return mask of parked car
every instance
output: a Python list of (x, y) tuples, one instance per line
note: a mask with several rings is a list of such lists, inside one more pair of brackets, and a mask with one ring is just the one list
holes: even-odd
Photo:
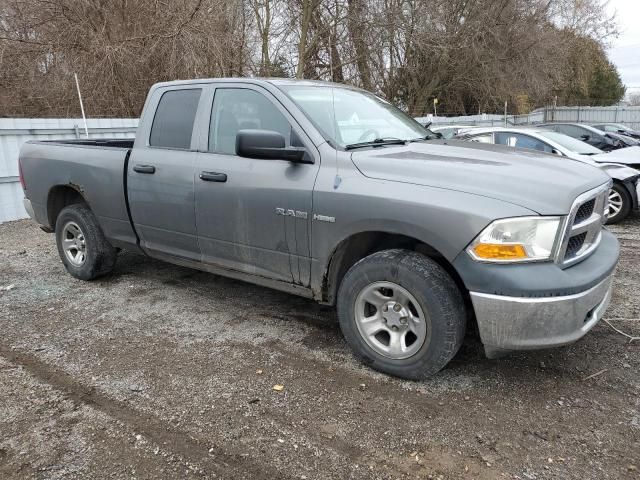
[(632, 129), (622, 124), (616, 123), (605, 123), (601, 124), (593, 124), (592, 126), (597, 129), (606, 132), (611, 133), (615, 133), (627, 136), (635, 139), (640, 140), (640, 131)]
[(471, 141), (505, 145), (513, 147), (539, 151), (557, 155), (564, 158), (575, 160), (595, 166), (603, 170), (613, 178), (613, 184), (609, 194), (609, 199), (607, 223), (612, 224), (619, 222), (628, 216), (631, 211), (638, 208), (638, 200), (640, 188), (640, 171), (627, 166), (614, 163), (618, 151), (606, 153), (584, 142), (555, 131), (529, 128), (486, 127), (462, 134), (459, 138)]
[(158, 259), (286, 291), (336, 306), (340, 325), (347, 342), (366, 365), (390, 374), (412, 379), (424, 378), (442, 369), (460, 349), (468, 319), (476, 323), (487, 355), (494, 357), (508, 351), (565, 345), (582, 337), (600, 320), (611, 299), (612, 276), (620, 250), (615, 236), (602, 227), (611, 179), (604, 172), (580, 163), (569, 166), (549, 156), (502, 147), (433, 139), (433, 134), (387, 102), (370, 93), (339, 84), (279, 79), (205, 79), (155, 84), (149, 92), (134, 140), (31, 141), (23, 145), (18, 162), (27, 211), (46, 231), (55, 232), (59, 255), (69, 274), (88, 281), (113, 271), (119, 247), (129, 249)]
[(574, 138), (584, 141), (597, 148), (604, 151), (608, 151), (631, 146), (637, 146), (640, 144), (632, 138), (612, 132), (604, 132), (589, 125), (576, 123), (547, 123), (536, 126), (559, 132)]
[(625, 134), (621, 134), (610, 132), (605, 133), (620, 142), (624, 146), (620, 148), (629, 147), (636, 147), (640, 146), (640, 141), (632, 137)]
[(463, 130), (467, 130), (475, 128), (475, 126), (469, 125), (457, 125), (435, 126), (431, 125), (427, 127), (433, 132), (440, 134), (443, 139), (449, 139), (459, 134)]

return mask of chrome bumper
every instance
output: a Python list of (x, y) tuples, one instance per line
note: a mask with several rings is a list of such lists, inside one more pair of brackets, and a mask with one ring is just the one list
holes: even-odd
[(559, 346), (574, 342), (586, 334), (602, 317), (610, 302), (613, 274), (599, 284), (581, 293), (566, 296), (539, 298), (512, 297), (470, 292), (481, 337), (487, 356), (494, 357), (505, 351), (535, 349)]
[(30, 199), (24, 198), (23, 201), (23, 205), (28, 214), (31, 219), (35, 220), (35, 216)]

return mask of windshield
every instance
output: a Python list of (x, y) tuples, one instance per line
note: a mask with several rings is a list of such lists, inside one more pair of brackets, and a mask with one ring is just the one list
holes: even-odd
[(603, 151), (587, 143), (564, 134), (552, 131), (542, 131), (538, 133), (541, 137), (547, 138), (572, 152), (585, 155), (594, 155), (603, 153)]
[(389, 103), (368, 92), (322, 86), (293, 86), (281, 87), (288, 95), (303, 111), (327, 139), (340, 146), (344, 147), (364, 142), (397, 139), (408, 141), (437, 136)]

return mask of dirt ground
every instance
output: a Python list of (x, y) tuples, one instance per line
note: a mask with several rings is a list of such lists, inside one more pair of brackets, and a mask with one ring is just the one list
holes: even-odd
[[(92, 283), (75, 280), (64, 271), (52, 237), (27, 220), (0, 225), (0, 288), (15, 286), (0, 292), (0, 478), (156, 478), (375, 479), (422, 478), (445, 479), (617, 479), (640, 478), (640, 341), (631, 343), (603, 322), (576, 345), (555, 350), (519, 354), (498, 360), (485, 359), (478, 341), (470, 338), (452, 363), (435, 378), (417, 383), (391, 378), (363, 367), (353, 358), (341, 336), (333, 311), (304, 299), (122, 252), (114, 275)], [(640, 336), (640, 216), (636, 216), (613, 229), (623, 244), (614, 297), (606, 318), (621, 331)]]

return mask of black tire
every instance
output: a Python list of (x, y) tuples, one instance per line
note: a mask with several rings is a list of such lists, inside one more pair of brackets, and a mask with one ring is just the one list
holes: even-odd
[[(350, 346), (363, 363), (379, 371), (399, 377), (414, 380), (424, 379), (440, 371), (457, 353), (465, 336), (466, 318), (463, 296), (450, 275), (437, 263), (424, 255), (408, 250), (393, 249), (375, 253), (359, 261), (347, 272), (340, 285), (337, 300), (337, 311), (342, 332)], [(369, 345), (359, 330), (356, 320), (356, 303), (359, 293), (375, 282), (391, 282), (398, 285), (410, 293), (417, 301), (428, 318), (429, 328), (427, 338), (417, 352), (408, 358), (395, 359), (382, 355)]]
[(611, 193), (615, 192), (621, 199), (622, 203), (620, 210), (614, 215), (607, 218), (606, 224), (610, 225), (615, 224), (625, 219), (629, 214), (631, 210), (632, 204), (632, 200), (631, 196), (625, 186), (617, 182), (613, 184), (611, 189)]
[[(92, 211), (84, 204), (74, 204), (64, 208), (56, 219), (56, 241), (60, 257), (67, 271), (73, 276), (82, 280), (92, 280), (109, 273), (113, 270), (117, 257), (117, 251), (107, 240)], [(63, 235), (65, 228), (71, 221), (78, 226), (83, 236), (85, 248), (84, 252), (85, 256), (83, 263), (79, 265), (74, 264), (68, 257), (63, 246)]]

